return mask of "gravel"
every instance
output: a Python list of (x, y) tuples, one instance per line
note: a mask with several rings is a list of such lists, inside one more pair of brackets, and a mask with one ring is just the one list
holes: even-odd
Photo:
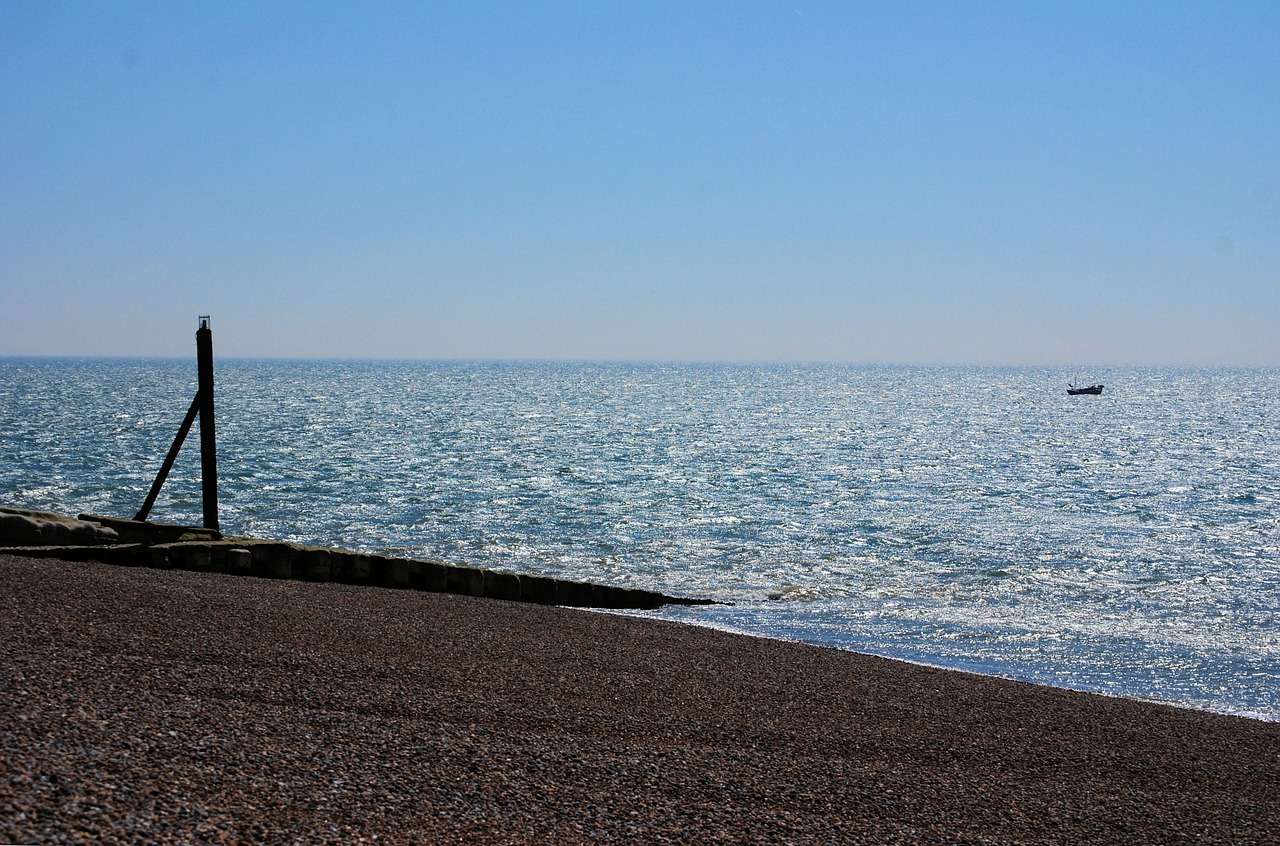
[(22, 843), (971, 843), (1280, 843), (1280, 724), (998, 680), (832, 650), (616, 615), (437, 594), (0, 556), (0, 841)]

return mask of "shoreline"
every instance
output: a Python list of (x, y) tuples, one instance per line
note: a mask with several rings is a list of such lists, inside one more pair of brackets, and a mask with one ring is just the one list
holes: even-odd
[(281, 840), (465, 843), (1198, 842), (1265, 843), (1280, 829), (1280, 724), (945, 670), (845, 651), (646, 618), (455, 595), (0, 556), (0, 646), (3, 651), (0, 838), (18, 843), (142, 838), (154, 842), (273, 842)]
[[(947, 672), (953, 672), (1014, 683), (1046, 687), (1072, 693), (1126, 700), (1142, 703), (1228, 717), (1248, 719), (1268, 723), (1280, 724), (1280, 714), (1197, 705), (1186, 701), (1137, 696), (1081, 686), (1076, 687), (1052, 683), (1032, 678), (1025, 678), (899, 656), (812, 642), (793, 637), (785, 637), (735, 629), (728, 625), (695, 623), (681, 620), (673, 622), (698, 628), (705, 628), (733, 636), (765, 639), (810, 646), (901, 663), (913, 666)], [(663, 619), (625, 610), (600, 608), (583, 610), (634, 617), (638, 619), (657, 620)]]
[[(311, 546), (250, 537), (227, 536), (201, 527), (82, 514), (74, 518), (62, 514), (0, 505), (0, 554), (169, 569), (173, 568), (238, 575), (411, 589), (615, 612), (650, 610), (668, 605), (718, 605), (720, 601), (656, 593), (652, 591), (452, 565), (437, 561), (390, 557), (324, 546)], [(1280, 714), (1218, 707), (1212, 704), (1140, 696), (969, 667), (948, 665), (904, 656), (734, 629), (731, 625), (679, 619), (683, 623), (739, 635), (808, 644), (948, 671), (956, 671), (994, 678), (1270, 722), (1280, 722)]]

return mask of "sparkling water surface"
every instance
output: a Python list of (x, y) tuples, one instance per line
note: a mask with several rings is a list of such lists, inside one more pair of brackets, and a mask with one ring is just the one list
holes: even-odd
[[(1107, 383), (1102, 396), (1067, 397), (1062, 371), (1033, 368), (222, 360), (216, 363), (220, 489), (223, 531), (714, 598), (733, 605), (663, 609), (646, 615), (1056, 685), (1280, 720), (1280, 370), (1113, 369), (1091, 373)], [(140, 506), (195, 391), (195, 360), (9, 359), (0, 359), (0, 504), (131, 517)], [(192, 433), (151, 516), (162, 521), (201, 522), (198, 440)]]

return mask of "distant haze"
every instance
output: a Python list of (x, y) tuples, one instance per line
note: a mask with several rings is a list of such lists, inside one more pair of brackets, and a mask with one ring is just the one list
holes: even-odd
[(1272, 2), (1118, 4), (757, 2), (727, 3), (36, 3), (0, 3), (0, 355), (193, 355), (197, 314), (212, 314), (218, 355), (290, 357), (1146, 364), (1280, 366), (1280, 4)]

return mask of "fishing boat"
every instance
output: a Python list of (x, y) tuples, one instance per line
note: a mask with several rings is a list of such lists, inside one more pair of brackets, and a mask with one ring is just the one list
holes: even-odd
[(1097, 384), (1081, 387), (1077, 387), (1069, 383), (1067, 390), (1068, 395), (1101, 395), (1104, 385), (1102, 384)]

